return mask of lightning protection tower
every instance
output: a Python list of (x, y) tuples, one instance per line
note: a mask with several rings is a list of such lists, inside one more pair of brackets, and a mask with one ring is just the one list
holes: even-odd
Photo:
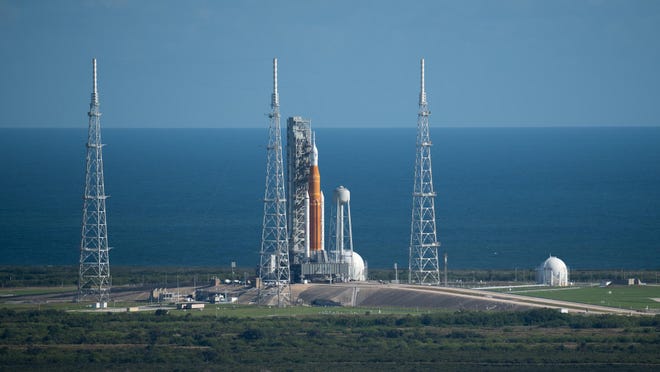
[(93, 86), (89, 113), (88, 139), (86, 146), (86, 162), (85, 185), (83, 199), (82, 235), (80, 249), (80, 260), (78, 290), (78, 301), (88, 298), (96, 301), (101, 304), (109, 300), (111, 284), (108, 239), (106, 215), (106, 196), (104, 186), (104, 178), (101, 135), (99, 101), (97, 86), (97, 80), (96, 59), (93, 59)]
[[(268, 283), (274, 284), (277, 289), (277, 302), (280, 307), (290, 304), (291, 295), (290, 288), (290, 272), (286, 210), (286, 199), (285, 194), (279, 104), (279, 99), (277, 85), (277, 61), (276, 57), (273, 61), (273, 91), (271, 105), (271, 112), (269, 116), (269, 137), (267, 149), (266, 179), (265, 188), (263, 225), (260, 255), (259, 274), (262, 286)], [(263, 302), (261, 289), (258, 295), (259, 303)]]
[(409, 283), (427, 284), (438, 285), (440, 281), (440, 277), (438, 257), (438, 248), (440, 244), (437, 240), (434, 201), (436, 195), (434, 191), (432, 177), (431, 148), (432, 144), (430, 139), (429, 122), (429, 112), (426, 96), (424, 74), (424, 59), (421, 59), (421, 87), (419, 99), (419, 107), (417, 125), (417, 143), (412, 211), (411, 234), (409, 253)]

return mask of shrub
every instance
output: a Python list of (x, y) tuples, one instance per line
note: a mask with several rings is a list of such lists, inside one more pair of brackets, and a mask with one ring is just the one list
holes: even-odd
[(244, 339), (245, 340), (257, 340), (263, 338), (264, 334), (262, 330), (254, 328), (248, 328), (240, 334), (240, 338)]

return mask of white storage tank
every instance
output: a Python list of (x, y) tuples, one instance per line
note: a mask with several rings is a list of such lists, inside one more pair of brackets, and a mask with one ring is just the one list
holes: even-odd
[(537, 269), (537, 283), (552, 286), (568, 286), (569, 280), (568, 273), (568, 269), (565, 263), (561, 259), (551, 256), (543, 262)]

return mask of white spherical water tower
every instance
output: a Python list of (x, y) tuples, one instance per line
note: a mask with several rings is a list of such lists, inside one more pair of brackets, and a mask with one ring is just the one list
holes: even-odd
[(350, 191), (342, 186), (338, 186), (333, 193), (333, 201), (334, 227), (332, 236), (334, 249), (333, 253), (335, 262), (345, 263), (349, 264), (349, 279), (356, 281), (366, 281), (365, 264), (361, 256), (353, 251), (352, 229), (350, 207)]

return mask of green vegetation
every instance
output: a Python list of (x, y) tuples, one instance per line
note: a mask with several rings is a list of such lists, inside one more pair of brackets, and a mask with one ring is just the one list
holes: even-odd
[[(171, 267), (112, 266), (112, 282), (114, 286), (129, 285), (160, 287), (173, 287), (178, 283), (182, 286), (190, 286), (196, 283), (206, 283), (211, 277), (216, 276), (223, 279), (232, 277), (232, 271), (230, 267), (191, 267), (187, 268)], [(77, 285), (78, 266), (0, 266), (0, 288), (28, 287), (33, 286), (59, 286), (64, 287)], [(519, 284), (534, 282), (536, 273), (531, 269), (493, 270), (480, 269), (482, 270), (448, 270), (448, 280), (451, 284), (467, 286), (481, 285), (493, 282)], [(597, 283), (604, 279), (615, 280), (620, 280), (628, 278), (638, 278), (647, 283), (660, 283), (660, 270), (633, 270), (629, 271), (615, 270), (571, 270), (571, 281), (580, 282)], [(380, 269), (370, 268), (368, 277), (372, 280), (390, 281), (395, 279), (394, 269)], [(235, 268), (233, 278), (242, 279), (246, 276), (251, 277), (255, 275), (254, 268)], [(400, 281), (407, 277), (407, 270), (399, 270)]]
[(538, 288), (515, 288), (511, 291), (506, 291), (509, 293), (535, 297), (598, 305), (627, 309), (644, 310), (660, 309), (660, 302), (653, 299), (660, 299), (660, 286), (649, 286), (626, 286), (596, 287), (585, 287), (577, 288), (573, 287), (563, 288), (550, 288), (546, 287)]
[[(265, 307), (249, 305), (230, 305), (207, 305), (205, 309), (201, 311), (190, 311), (191, 316), (210, 316), (246, 318), (281, 317), (292, 317), (316, 315), (327, 315), (331, 316), (340, 315), (363, 315), (367, 314), (380, 315), (418, 315), (430, 313), (428, 309), (420, 310), (387, 307), (373, 308), (363, 307), (359, 308), (347, 307), (327, 307), (293, 306), (284, 308), (272, 307)], [(185, 312), (178, 311), (169, 313), (173, 316), (190, 316)], [(441, 312), (437, 310), (433, 312)]]
[(314, 315), (286, 314), (287, 309), (261, 309), (261, 317), (233, 316), (248, 309), (240, 308), (194, 312), (88, 313), (74, 313), (52, 310), (48, 311), (0, 309), (0, 364), (5, 369), (39, 369), (60, 370), (85, 369), (153, 369), (290, 370), (374, 370), (379, 369), (402, 370), (454, 370), (513, 369), (554, 370), (567, 367), (594, 370), (657, 370), (660, 365), (660, 356), (657, 352), (660, 341), (660, 317), (583, 316), (564, 314), (551, 310), (535, 310), (524, 312), (446, 312), (415, 314), (379, 314), (363, 309), (346, 309), (360, 314), (330, 313), (340, 309), (326, 308), (327, 313)]
[(33, 295), (52, 294), (70, 292), (78, 290), (76, 286), (67, 286), (65, 287), (42, 287), (34, 288), (36, 287), (18, 288), (13, 287), (5, 289), (6, 288), (0, 289), (0, 296), (20, 296)]
[[(536, 281), (536, 271), (530, 268), (526, 269), (519, 268), (517, 269), (474, 269), (448, 270), (448, 283), (455, 285), (464, 285), (469, 286), (495, 282), (507, 282), (514, 284), (532, 283)], [(630, 278), (637, 278), (644, 282), (651, 284), (660, 284), (660, 270), (576, 270), (572, 269), (570, 272), (570, 280), (574, 282), (585, 283), (598, 283), (602, 280), (624, 280)], [(390, 281), (395, 279), (395, 274), (393, 269), (375, 269), (369, 268), (369, 277), (373, 280), (379, 280)], [(399, 280), (407, 279), (407, 270), (399, 269)]]
[[(171, 287), (176, 286), (177, 282), (182, 286), (190, 286), (196, 283), (206, 283), (214, 276), (221, 278), (232, 278), (231, 267), (194, 267), (188, 268), (164, 267), (113, 266), (111, 272), (113, 286), (130, 285), (141, 285), (155, 287)], [(0, 266), (0, 287), (5, 288), (44, 286), (56, 287), (77, 286), (78, 266), (49, 266)], [(237, 279), (243, 279), (244, 275), (254, 276), (254, 269), (236, 268), (233, 277)]]

